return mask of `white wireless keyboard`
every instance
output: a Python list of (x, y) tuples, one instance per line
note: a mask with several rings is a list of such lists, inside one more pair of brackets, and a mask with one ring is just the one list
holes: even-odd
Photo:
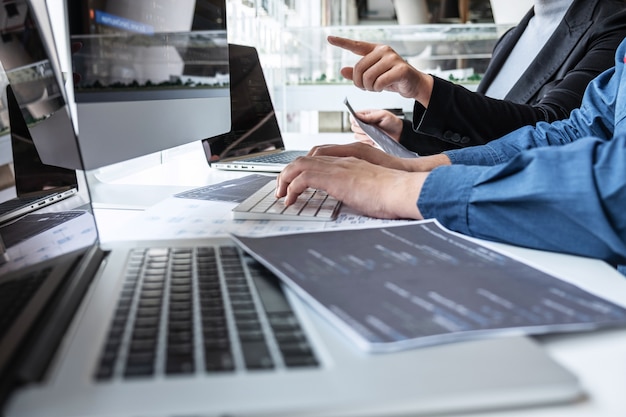
[(327, 221), (336, 219), (341, 202), (333, 198), (323, 191), (311, 189), (307, 190), (299, 196), (297, 201), (287, 208), (284, 203), (284, 198), (278, 199), (275, 196), (276, 181), (272, 180), (233, 209), (233, 219), (240, 219), (265, 220), (298, 220)]

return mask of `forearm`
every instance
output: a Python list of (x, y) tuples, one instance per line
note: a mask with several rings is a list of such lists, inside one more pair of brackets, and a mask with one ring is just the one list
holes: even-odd
[(449, 157), (445, 154), (438, 154), (424, 157), (412, 158), (406, 158), (401, 160), (404, 164), (403, 170), (411, 172), (429, 172), (438, 167), (443, 166), (450, 165), (451, 161)]

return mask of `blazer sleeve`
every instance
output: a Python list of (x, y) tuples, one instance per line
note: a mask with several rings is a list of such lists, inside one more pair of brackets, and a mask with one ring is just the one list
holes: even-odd
[(427, 109), (416, 102), (412, 123), (405, 125), (401, 138), (401, 144), (422, 155), (426, 155), (464, 147), (485, 144), (525, 125), (533, 125), (541, 121), (550, 122), (567, 118), (572, 110), (579, 107), (586, 87), (590, 81), (603, 71), (613, 66), (613, 58), (617, 47), (626, 36), (626, 9), (601, 22), (596, 23), (591, 30), (590, 35), (585, 38), (585, 52), (578, 62), (562, 79), (556, 80), (546, 85), (536, 103), (532, 104), (520, 104), (505, 100), (492, 99), (436, 77), (431, 100)]

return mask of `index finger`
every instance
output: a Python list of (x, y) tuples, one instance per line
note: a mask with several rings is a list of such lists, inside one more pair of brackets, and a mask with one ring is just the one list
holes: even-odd
[(293, 184), (296, 179), (302, 176), (305, 171), (315, 171), (320, 162), (320, 158), (304, 157), (299, 157), (289, 164), (281, 171), (277, 177), (277, 185), (275, 191), (275, 196), (278, 198), (285, 197), (284, 203), (288, 206), (292, 204), (297, 198), (309, 185), (300, 178), (299, 184)]
[(377, 45), (373, 43), (358, 41), (346, 38), (334, 36), (328, 36), (327, 39), (330, 44), (350, 51), (358, 55), (364, 56), (373, 51)]

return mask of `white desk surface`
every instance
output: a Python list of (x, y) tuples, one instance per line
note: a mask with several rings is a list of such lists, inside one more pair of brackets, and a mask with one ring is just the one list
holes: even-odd
[[(473, 417), (626, 417), (626, 329), (620, 329), (579, 334), (544, 336), (537, 339), (553, 358), (579, 377), (582, 385), (588, 396), (579, 403), (546, 407), (469, 414)], [(601, 261), (539, 251), (486, 242), (496, 248), (503, 249), (589, 291), (626, 307), (626, 278)], [(163, 198), (169, 197), (168, 192), (181, 188), (193, 188), (234, 178), (249, 174), (219, 171), (209, 168), (198, 144), (198, 148), (183, 156), (156, 167), (150, 168), (114, 181), (118, 185), (147, 185), (150, 193), (156, 190), (155, 186), (163, 186)], [(124, 208), (116, 203), (107, 209), (105, 205), (95, 211), (103, 241), (115, 240), (118, 230), (114, 225), (139, 219), (143, 212), (139, 207)], [(286, 138), (287, 147), (303, 149), (319, 137), (300, 139), (294, 138), (290, 141)], [(347, 142), (351, 140), (351, 134), (321, 136), (325, 142)], [(154, 194), (149, 200), (155, 200)]]

